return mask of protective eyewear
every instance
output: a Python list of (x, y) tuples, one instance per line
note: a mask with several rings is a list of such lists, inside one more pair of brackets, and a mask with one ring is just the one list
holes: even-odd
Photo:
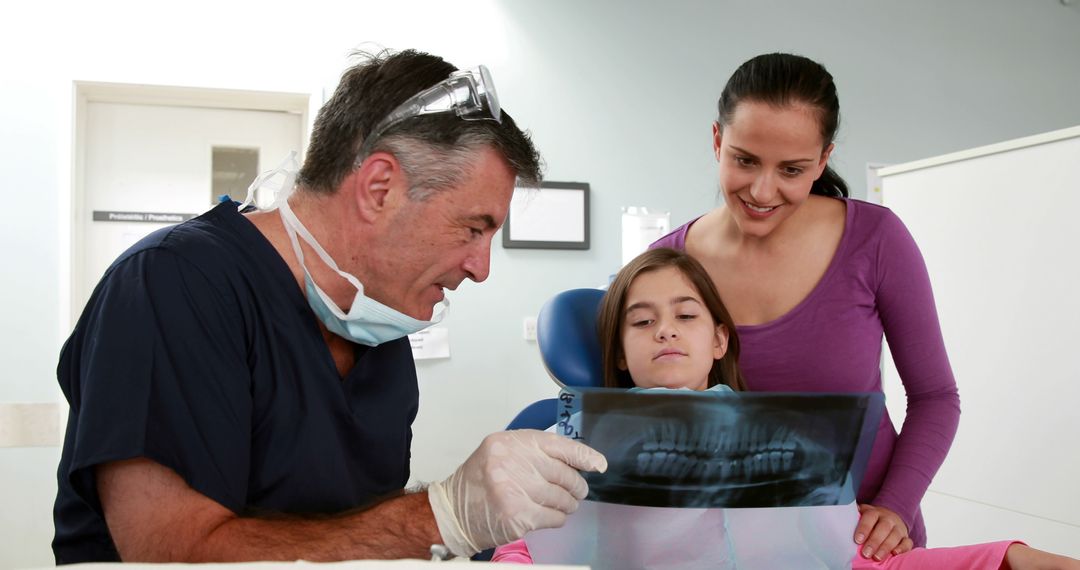
[(494, 84), (489, 71), (484, 65), (471, 69), (454, 72), (448, 78), (410, 98), (396, 108), (376, 126), (368, 136), (357, 157), (358, 164), (367, 156), (375, 142), (381, 135), (395, 125), (407, 119), (417, 116), (454, 111), (463, 120), (494, 120), (501, 123), (501, 110)]

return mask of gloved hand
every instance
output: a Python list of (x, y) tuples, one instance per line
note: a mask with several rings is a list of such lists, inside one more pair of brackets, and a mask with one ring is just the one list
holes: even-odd
[(605, 472), (608, 462), (600, 453), (579, 442), (555, 434), (532, 430), (513, 430), (489, 435), (472, 455), (445, 481), (430, 485), (428, 489), (429, 501), (444, 543), (455, 555), (465, 557), (490, 547), (505, 544), (521, 538), (530, 530), (561, 526), (587, 494), (588, 488), (584, 479), (576, 470)]

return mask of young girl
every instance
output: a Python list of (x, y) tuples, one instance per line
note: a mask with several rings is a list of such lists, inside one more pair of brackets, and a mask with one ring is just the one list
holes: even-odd
[[(700, 391), (714, 389), (745, 390), (745, 385), (738, 365), (739, 343), (732, 320), (709, 276), (701, 265), (686, 253), (660, 247), (636, 257), (618, 273), (604, 297), (598, 316), (598, 326), (603, 354), (604, 381), (606, 387), (689, 389)], [(1013, 540), (951, 548), (918, 548), (876, 562), (853, 551), (852, 568), (917, 568), (994, 569), (1055, 568), (1080, 570), (1080, 561), (1040, 551)], [(531, 563), (532, 559), (523, 539), (496, 549), (493, 561)], [(851, 520), (853, 530), (857, 521)]]

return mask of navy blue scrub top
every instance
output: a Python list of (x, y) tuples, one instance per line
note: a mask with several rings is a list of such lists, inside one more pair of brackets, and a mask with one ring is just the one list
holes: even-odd
[(372, 348), (356, 345), (357, 363), (344, 379), (340, 376), (309, 305), (286, 263), (260, 232), (237, 211), (235, 202), (225, 202), (199, 218), (154, 232), (119, 257), (104, 275), (61, 353), (57, 375), (71, 408), (59, 471), (53, 549), (58, 564), (118, 560), (97, 496), (94, 465), (143, 456), (175, 470), (191, 487), (241, 516), (265, 513), (327, 514), (359, 507), (401, 490), (409, 478), (411, 426), (419, 405), (416, 374), (407, 337)]

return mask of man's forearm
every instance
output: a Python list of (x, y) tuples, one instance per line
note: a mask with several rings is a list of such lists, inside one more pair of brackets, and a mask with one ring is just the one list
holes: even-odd
[(276, 519), (238, 517), (226, 522), (213, 530), (202, 544), (195, 546), (191, 561), (295, 560), (328, 561), (387, 558), (427, 558), (431, 544), (441, 543), (441, 539), (425, 491), (399, 496), (362, 511), (339, 516), (314, 519), (291, 517)]
[(286, 560), (323, 561), (376, 558), (427, 557), (431, 545), (442, 541), (425, 492), (400, 495), (362, 510), (333, 515), (306, 517), (287, 515), (268, 517), (242, 517), (194, 490), (172, 470), (145, 458), (137, 458), (97, 466), (97, 484), (110, 534), (122, 559), (127, 562), (184, 562)]

